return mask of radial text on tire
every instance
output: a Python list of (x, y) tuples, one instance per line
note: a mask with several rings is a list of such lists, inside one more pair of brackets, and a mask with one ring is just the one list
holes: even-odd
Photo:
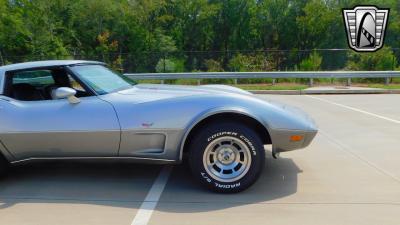
[(243, 191), (252, 185), (258, 178), (264, 166), (265, 160), (265, 152), (261, 139), (255, 131), (241, 123), (229, 122), (222, 122), (207, 125), (200, 130), (193, 137), (195, 138), (190, 142), (189, 151), (189, 161), (192, 172), (195, 177), (199, 182), (212, 191), (226, 193), (233, 193)]

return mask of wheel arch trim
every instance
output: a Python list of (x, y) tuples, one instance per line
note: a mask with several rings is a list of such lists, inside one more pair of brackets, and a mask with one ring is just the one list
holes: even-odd
[(0, 139), (0, 155), (4, 157), (4, 158), (10, 162), (15, 160), (14, 156), (11, 153), (3, 143)]
[(247, 110), (239, 107), (217, 107), (219, 108), (214, 108), (204, 111), (195, 117), (194, 118), (184, 130), (184, 134), (180, 142), (179, 149), (179, 157), (178, 161), (180, 162), (182, 161), (185, 144), (189, 135), (194, 128), (204, 120), (212, 116), (218, 115), (219, 114), (230, 113), (237, 114), (243, 116), (249, 117), (249, 118), (253, 119), (259, 123), (266, 129), (269, 134), (271, 134), (271, 130), (270, 128), (260, 117), (253, 114)]

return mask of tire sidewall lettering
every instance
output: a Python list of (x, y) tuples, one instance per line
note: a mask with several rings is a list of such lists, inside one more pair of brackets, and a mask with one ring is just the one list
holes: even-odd
[[(235, 137), (241, 140), (248, 146), (252, 156), (254, 157), (257, 156), (257, 151), (253, 143), (244, 135), (237, 132), (231, 131), (220, 131), (222, 132), (218, 132), (211, 135), (207, 138), (207, 143), (209, 143), (216, 139), (220, 137), (226, 136), (230, 136)], [(226, 182), (228, 183), (222, 183), (217, 181), (209, 176), (207, 172), (203, 170), (200, 174), (200, 175), (207, 183), (212, 184), (213, 184), (215, 188), (222, 189), (233, 189), (238, 188), (242, 185), (241, 184), (240, 180), (237, 181), (233, 183)]]
[(229, 136), (236, 137), (244, 141), (246, 144), (250, 149), (253, 156), (256, 156), (257, 154), (257, 152), (253, 144), (246, 136), (242, 134), (238, 134), (237, 132), (229, 131), (221, 131), (223, 132), (219, 132), (212, 135), (207, 138), (207, 143), (209, 143), (216, 139), (217, 138), (225, 136)]
[(252, 142), (247, 138), (243, 135), (239, 135), (241, 136), (239, 138), (245, 142), (250, 148), (251, 151), (253, 155), (254, 156), (258, 155), (257, 154), (256, 150)]
[(209, 183), (213, 182), (212, 181), (211, 178), (209, 178), (206, 172), (202, 172), (200, 173), (203, 178)]
[(229, 183), (223, 184), (215, 181), (214, 182), (212, 178), (208, 177), (207, 173), (205, 171), (200, 173), (203, 178), (209, 183), (213, 183), (215, 187), (220, 188), (226, 189), (231, 188), (237, 188), (241, 186), (241, 183), (239, 182), (233, 183)]
[(221, 131), (223, 132), (219, 132), (214, 134), (207, 138), (207, 141), (208, 143), (214, 140), (219, 137), (225, 136), (229, 136), (238, 137), (238, 133), (237, 132), (225, 131)]
[(241, 183), (240, 182), (227, 184), (221, 184), (217, 182), (214, 182), (215, 187), (225, 189), (236, 188), (240, 187)]

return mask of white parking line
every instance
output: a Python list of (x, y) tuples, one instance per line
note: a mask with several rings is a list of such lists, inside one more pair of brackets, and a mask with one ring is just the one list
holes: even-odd
[(172, 166), (166, 165), (160, 172), (153, 184), (145, 199), (141, 205), (134, 219), (131, 224), (132, 225), (147, 225), (155, 208), (156, 207), (162, 193), (167, 183), (172, 170)]
[(375, 117), (381, 119), (395, 123), (400, 124), (400, 121), (398, 120), (393, 119), (383, 116), (379, 115), (369, 112), (359, 109), (345, 105), (320, 98), (314, 96), (306, 95), (307, 97), (315, 99), (328, 103), (345, 108), (362, 113)]
[(330, 142), (335, 145), (341, 150), (349, 154), (363, 162), (369, 166), (373, 168), (383, 174), (390, 177), (400, 183), (400, 178), (388, 171), (380, 167), (376, 164), (372, 162), (366, 158), (361, 156), (353, 151), (351, 147), (345, 144), (334, 138), (326, 132), (320, 129), (319, 128), (319, 133), (323, 136)]

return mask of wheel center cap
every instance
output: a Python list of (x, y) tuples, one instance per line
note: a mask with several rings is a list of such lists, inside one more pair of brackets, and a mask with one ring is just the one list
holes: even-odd
[(221, 163), (225, 164), (229, 164), (233, 162), (235, 160), (235, 156), (233, 150), (229, 148), (224, 148), (220, 150), (218, 154), (218, 159)]

